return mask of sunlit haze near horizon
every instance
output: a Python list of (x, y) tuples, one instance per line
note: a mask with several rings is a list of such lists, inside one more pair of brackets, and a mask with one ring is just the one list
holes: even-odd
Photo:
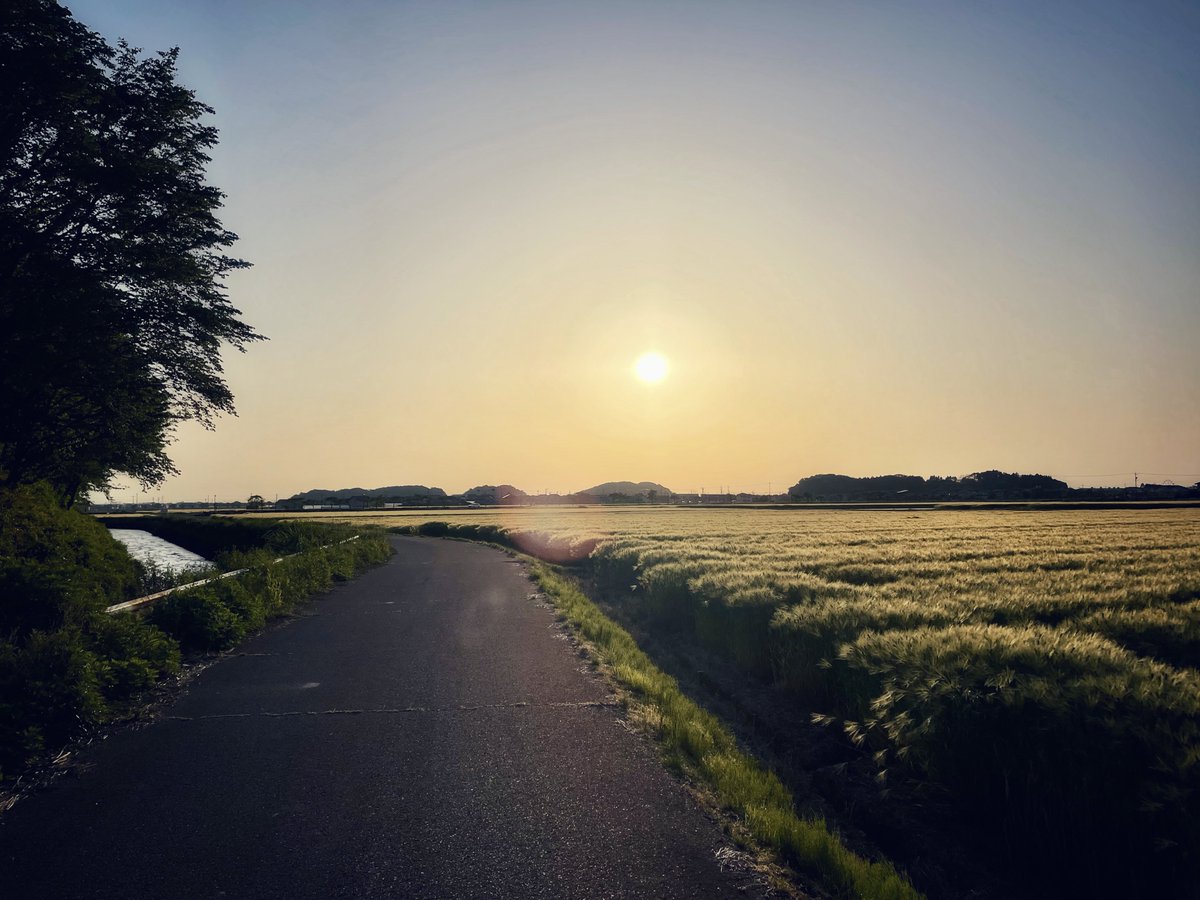
[[(1076, 485), (1200, 479), (1200, 6), (1190, 3), (728, 3), (685, 2), (449, 3), (91, 0), (65, 4), (88, 27), (150, 51), (180, 46), (180, 80), (213, 108), (221, 137), (208, 176), (227, 196), (222, 223), (241, 237), (233, 252), (255, 264), (228, 280), (230, 300), (270, 341), (224, 357), (239, 416), (179, 429), (171, 454), (182, 473), (153, 492), (169, 500), (287, 496), (306, 489), (421, 483), (456, 492), (484, 483), (569, 493), (606, 480), (655, 480), (677, 491), (782, 489), (811, 473), (961, 475), (987, 468), (1054, 475)], [(641, 356), (661, 353), (665, 378), (643, 377)]]

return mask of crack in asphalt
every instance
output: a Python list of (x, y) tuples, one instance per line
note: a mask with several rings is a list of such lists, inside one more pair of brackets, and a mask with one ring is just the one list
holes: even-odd
[(195, 716), (165, 716), (166, 721), (198, 721), (227, 719), (303, 717), (307, 716), (392, 714), (421, 713), (464, 712), (500, 709), (535, 708), (613, 708), (621, 706), (621, 702), (614, 700), (595, 701), (554, 701), (542, 703), (534, 703), (523, 701), (488, 704), (436, 706), (414, 706), (402, 707), (334, 709), (303, 711), (230, 713)]

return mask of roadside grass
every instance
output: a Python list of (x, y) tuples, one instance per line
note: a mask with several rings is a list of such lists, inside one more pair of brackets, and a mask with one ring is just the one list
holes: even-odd
[(364, 533), (358, 540), (322, 548), (308, 549), (276, 562), (274, 551), (263, 549), (246, 553), (229, 554), (234, 564), (247, 570), (235, 576), (177, 592), (154, 603), (145, 620), (176, 640), (185, 651), (213, 652), (226, 650), (273, 619), (286, 615), (305, 599), (330, 587), (336, 581), (349, 580), (369, 568), (386, 560), (392, 552), (384, 533)]
[(814, 877), (837, 896), (893, 900), (923, 896), (889, 863), (866, 860), (848, 849), (822, 819), (797, 816), (792, 797), (778, 778), (737, 747), (736, 740), (717, 718), (684, 695), (675, 679), (659, 670), (627, 631), (608, 618), (571, 580), (540, 561), (530, 563), (531, 576), (577, 633), (584, 638), (597, 662), (608, 670), (627, 692), (635, 718), (654, 727), (667, 759), (709, 789), (722, 807), (739, 817), (754, 842), (778, 852), (788, 864)]

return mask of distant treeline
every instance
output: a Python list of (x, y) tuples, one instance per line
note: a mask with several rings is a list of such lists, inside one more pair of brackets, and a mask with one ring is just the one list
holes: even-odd
[(834, 474), (822, 474), (803, 478), (788, 490), (789, 497), (794, 500), (815, 502), (948, 501), (1098, 500), (1166, 499), (1200, 499), (1200, 489), (1194, 486), (1148, 484), (1135, 488), (1090, 488), (1072, 489), (1063, 481), (1041, 474), (1030, 475), (989, 470), (960, 477), (922, 476), (898, 474), (867, 477), (856, 477)]
[[(324, 509), (363, 510), (402, 507), (503, 506), (656, 503), (703, 504), (771, 502), (860, 502), (1129, 501), (1200, 500), (1200, 485), (1144, 484), (1134, 487), (1071, 489), (1065, 482), (1047, 475), (1008, 473), (992, 469), (963, 476), (923, 476), (899, 474), (861, 477), (824, 473), (803, 478), (784, 493), (678, 493), (657, 482), (611, 481), (569, 494), (530, 494), (511, 484), (479, 485), (459, 494), (448, 494), (441, 488), (422, 485), (397, 485), (375, 488), (311, 489), (270, 504), (257, 494), (247, 501), (221, 505), (227, 507), (257, 509), (272, 507), (283, 510)], [(114, 508), (97, 503), (92, 511)]]

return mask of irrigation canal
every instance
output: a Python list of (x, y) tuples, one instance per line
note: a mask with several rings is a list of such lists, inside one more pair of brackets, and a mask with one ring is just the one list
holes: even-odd
[(211, 565), (211, 561), (202, 556), (140, 529), (109, 528), (110, 534), (125, 546), (130, 555), (144, 564), (151, 564), (162, 570), (178, 570), (192, 568), (202, 568)]
[(726, 848), (721, 834), (661, 766), (653, 747), (623, 728), (606, 688), (580, 658), (515, 561), (498, 551), (464, 542), (397, 537), (392, 561), (330, 592), (284, 626), (268, 629), (202, 672), (152, 725), (121, 731), (81, 752), (74, 773), (27, 797), (0, 818), (0, 896), (13, 898), (328, 897), (742, 897), (762, 894), (748, 874), (718, 863)]

